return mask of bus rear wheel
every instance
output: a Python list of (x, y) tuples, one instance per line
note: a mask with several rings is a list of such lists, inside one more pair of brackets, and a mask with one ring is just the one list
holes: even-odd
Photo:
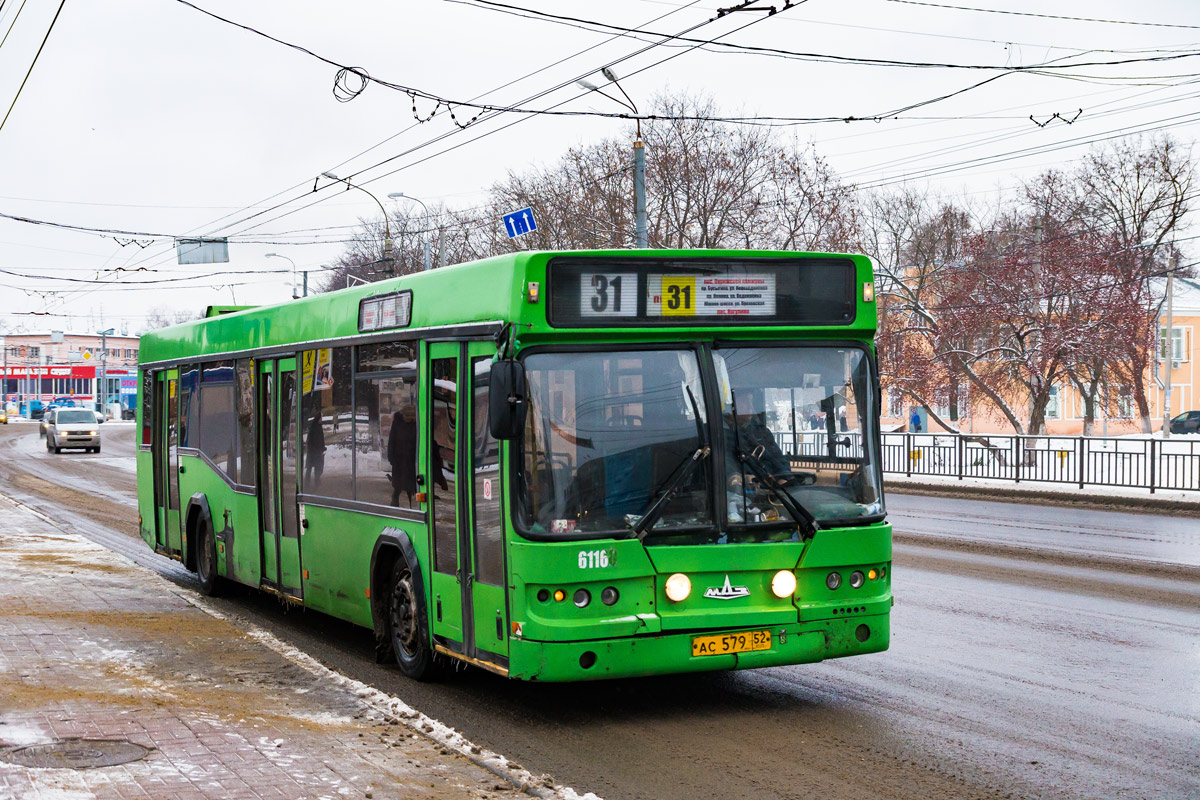
[(416, 680), (427, 680), (433, 678), (436, 668), (434, 657), (427, 635), (426, 621), (421, 613), (422, 605), (418, 602), (411, 569), (402, 556), (397, 561), (392, 572), (388, 604), (388, 621), (389, 635), (397, 663), (403, 674)]

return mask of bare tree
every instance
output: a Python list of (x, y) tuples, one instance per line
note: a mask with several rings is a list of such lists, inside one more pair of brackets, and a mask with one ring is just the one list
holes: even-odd
[(143, 331), (149, 331), (180, 324), (203, 318), (203, 310), (174, 309), (163, 306), (159, 306), (150, 310), (145, 320)]
[(1143, 432), (1150, 433), (1150, 413), (1145, 380), (1158, 339), (1157, 321), (1162, 298), (1154, 293), (1150, 279), (1166, 270), (1175, 237), (1183, 229), (1195, 176), (1190, 150), (1165, 135), (1147, 141), (1138, 136), (1119, 140), (1090, 152), (1074, 175), (1078, 185), (1078, 216), (1099, 233), (1111, 236), (1119, 255), (1114, 261), (1127, 287), (1124, 324), (1118, 329), (1117, 354), (1109, 366), (1117, 382), (1131, 391)]

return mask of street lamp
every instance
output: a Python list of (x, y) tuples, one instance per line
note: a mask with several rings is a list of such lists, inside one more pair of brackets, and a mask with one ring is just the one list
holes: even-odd
[(648, 247), (645, 192), (645, 156), (640, 127), (640, 114), (634, 102), (620, 85), (616, 76), (611, 68), (605, 66), (600, 72), (611, 84), (616, 86), (625, 100), (620, 99), (603, 91), (598, 85), (582, 79), (575, 83), (591, 92), (595, 92), (631, 110), (635, 114), (636, 138), (633, 145), (634, 153), (635, 228), (635, 243), (640, 250)]
[[(291, 258), (281, 254), (275, 253), (267, 253), (265, 257), (274, 257), (288, 260), (292, 267), (293, 273), (293, 299), (298, 299), (299, 296), (297, 290), (297, 279), (296, 264)], [(307, 274), (306, 272), (305, 291), (305, 296), (307, 296)]]
[(354, 188), (364, 192), (374, 200), (380, 208), (385, 226), (385, 236), (382, 260), (385, 264), (385, 272), (392, 272), (392, 243), (387, 213), (382, 204), (374, 194), (359, 185), (351, 183), (349, 179), (340, 178), (331, 172), (323, 172), (314, 181), (313, 192), (317, 191), (317, 186), (321, 176), (334, 181), (345, 183), (348, 190)]
[[(429, 232), (427, 229), (423, 237), (423, 268), (426, 272), (431, 269), (431, 248), (429, 238)], [(387, 194), (389, 199), (406, 199), (414, 201), (420, 204), (424, 210), (426, 218), (426, 226), (430, 217), (430, 213), (426, 204), (419, 199), (408, 195), (402, 192), (395, 192)]]

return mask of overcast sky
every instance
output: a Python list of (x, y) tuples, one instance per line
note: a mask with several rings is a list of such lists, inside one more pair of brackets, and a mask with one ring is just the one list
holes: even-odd
[[(624, 132), (629, 124), (614, 119), (499, 116), (459, 131), (444, 112), (417, 125), (408, 95), (374, 84), (346, 104), (333, 97), (334, 67), (170, 0), (67, 0), (23, 92), (0, 134), (0, 213), (87, 227), (133, 231), (156, 236), (108, 236), (0, 220), (0, 325), (9, 329), (140, 327), (152, 307), (201, 308), (212, 303), (272, 303), (291, 296), (289, 263), (266, 253), (283, 253), (304, 269), (320, 269), (339, 253), (337, 238), (378, 208), (363, 192), (312, 191), (314, 178), (324, 171), (355, 176), (385, 203), (388, 192), (405, 192), (427, 202), (470, 208), (505, 173), (553, 161), (568, 148)], [(498, 12), (470, 2), (349, 0), (339, 2), (195, 0), (195, 5), (388, 81), (450, 98), (511, 105), (611, 63), (627, 92), (644, 107), (662, 90), (709, 94), (724, 113), (781, 117), (867, 117), (964, 88), (996, 72), (836, 64), (665, 46), (645, 50), (646, 42)], [(1026, 175), (1079, 158), (1092, 138), (1155, 127), (1191, 144), (1200, 129), (1200, 56), (1166, 61), (1068, 70), (1070, 77), (1011, 73), (980, 88), (883, 122), (835, 122), (782, 128), (779, 134), (811, 141), (844, 179), (865, 186), (914, 175), (944, 191), (984, 197)], [(777, 15), (738, 12), (697, 28), (692, 37), (829, 55), (959, 64), (1028, 65), (1070, 56), (1075, 61), (1104, 61), (1200, 52), (1200, 3), (1190, 0), (1058, 0), (959, 0), (961, 6), (1169, 25), (1174, 27), (1065, 20), (934, 7), (891, 0), (809, 0)], [(670, 0), (512, 0), (513, 5), (648, 31), (677, 33), (714, 18), (719, 3)], [(0, 52), (0, 116), (7, 111), (60, 5), (55, 0), (3, 0), (0, 39), (22, 10)], [(177, 267), (170, 236), (231, 235), (229, 265)], [(620, 111), (614, 104), (571, 86), (527, 102), (528, 107)], [(132, 286), (131, 282), (225, 271), (235, 274), (182, 281), (171, 289)], [(1076, 141), (1074, 145), (997, 162), (1002, 154)], [(103, 279), (102, 285), (71, 284), (52, 278)], [(1038, 128), (1028, 118), (1073, 117)], [(419, 99), (417, 111), (427, 116), (434, 103)], [(44, 310), (66, 317), (24, 316)]]

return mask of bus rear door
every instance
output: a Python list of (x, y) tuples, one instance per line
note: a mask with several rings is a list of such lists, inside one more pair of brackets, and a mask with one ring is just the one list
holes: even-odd
[(155, 372), (153, 412), (152, 459), (154, 475), (155, 515), (155, 549), (164, 554), (180, 557), (182, 553), (182, 540), (178, 470), (179, 466), (179, 418), (178, 369)]

